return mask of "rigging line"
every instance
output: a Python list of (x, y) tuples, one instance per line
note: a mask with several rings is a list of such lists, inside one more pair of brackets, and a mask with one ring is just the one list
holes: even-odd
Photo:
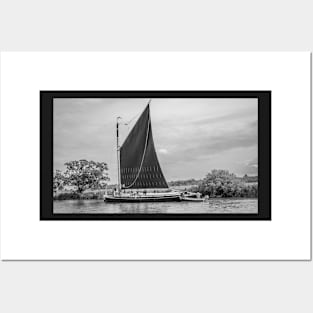
[(123, 124), (125, 125), (129, 125), (134, 119), (140, 115), (140, 112), (137, 114), (132, 118), (128, 121)]
[[(141, 112), (138, 112), (137, 114), (128, 121), (125, 123), (123, 124), (126, 125), (130, 124), (133, 120), (139, 116)], [(151, 98), (148, 102), (148, 106), (151, 102)]]
[(149, 133), (150, 125), (150, 111), (149, 114), (148, 125), (147, 129), (145, 145), (144, 149), (143, 154), (140, 165), (138, 172), (133, 182), (129, 185), (124, 187), (124, 188), (128, 188), (132, 187), (137, 180), (141, 171), (145, 155), (147, 146)]

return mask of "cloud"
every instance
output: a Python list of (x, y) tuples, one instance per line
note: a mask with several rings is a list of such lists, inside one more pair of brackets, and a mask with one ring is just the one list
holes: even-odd
[(241, 149), (257, 146), (257, 129), (255, 121), (241, 125), (241, 128), (222, 130), (213, 135), (205, 133), (198, 133), (190, 134), (184, 138), (184, 141), (172, 142), (172, 151), (171, 155), (163, 156), (164, 162), (169, 163), (177, 162), (181, 159), (185, 160), (194, 160), (206, 158), (207, 159), (217, 156), (217, 157), (226, 151), (237, 149)]
[(253, 172), (253, 170), (257, 171), (258, 167), (258, 158), (256, 157), (254, 158), (249, 161), (248, 162), (246, 165), (247, 169), (252, 170)]
[(246, 175), (244, 174), (251, 175), (257, 175), (258, 173), (258, 158), (256, 157), (254, 157), (250, 159), (243, 162), (238, 162), (238, 164), (236, 167), (236, 172), (240, 174), (241, 175)]
[(159, 153), (164, 154), (168, 154), (168, 150), (163, 148), (160, 148), (158, 151)]

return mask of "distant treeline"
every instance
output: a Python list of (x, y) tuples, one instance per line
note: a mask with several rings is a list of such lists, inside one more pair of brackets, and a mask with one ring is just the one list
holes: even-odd
[(197, 180), (193, 179), (173, 181), (169, 182), (169, 186), (173, 187), (176, 186), (186, 186), (186, 191), (199, 192), (203, 195), (207, 195), (210, 197), (235, 197), (254, 198), (258, 197), (258, 176), (250, 176), (246, 175), (242, 177), (238, 177), (226, 170), (213, 170), (207, 174), (205, 178), (201, 180)]
[(202, 180), (190, 179), (186, 179), (188, 180), (179, 180), (167, 182), (169, 183), (167, 184), (171, 187), (172, 186), (184, 186), (197, 185), (201, 184)]
[[(188, 179), (186, 180), (177, 180), (168, 182), (168, 185), (171, 186), (185, 186), (196, 185), (200, 185), (203, 183), (204, 179), (197, 179), (199, 180), (193, 179)], [(242, 177), (234, 176), (232, 179), (238, 182), (253, 183), (257, 183), (258, 181), (258, 176), (248, 176), (247, 174)]]

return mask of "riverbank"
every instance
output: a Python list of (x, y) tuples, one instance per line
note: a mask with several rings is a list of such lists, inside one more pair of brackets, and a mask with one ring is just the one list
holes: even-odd
[[(90, 191), (80, 194), (73, 192), (60, 192), (56, 193), (53, 197), (53, 200), (103, 200), (105, 195), (105, 190), (100, 190), (102, 191), (96, 190), (98, 191)], [(231, 197), (221, 196), (213, 196), (209, 198), (212, 199), (229, 199), (234, 200), (253, 199), (257, 199), (257, 197), (249, 196), (240, 196), (242, 197), (235, 196)]]
[(105, 191), (89, 191), (81, 194), (80, 194), (73, 192), (58, 192), (53, 195), (53, 200), (102, 200), (104, 199)]

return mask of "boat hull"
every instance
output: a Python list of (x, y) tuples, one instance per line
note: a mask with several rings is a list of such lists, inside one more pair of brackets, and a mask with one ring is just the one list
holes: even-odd
[(105, 202), (109, 202), (124, 203), (124, 202), (131, 203), (150, 202), (166, 202), (181, 201), (181, 199), (179, 195), (172, 195), (170, 196), (155, 196), (151, 197), (147, 196), (143, 197), (133, 197), (113, 196), (107, 196), (104, 200)]
[(202, 198), (194, 198), (182, 197), (181, 199), (182, 201), (197, 202), (205, 202), (206, 200)]

